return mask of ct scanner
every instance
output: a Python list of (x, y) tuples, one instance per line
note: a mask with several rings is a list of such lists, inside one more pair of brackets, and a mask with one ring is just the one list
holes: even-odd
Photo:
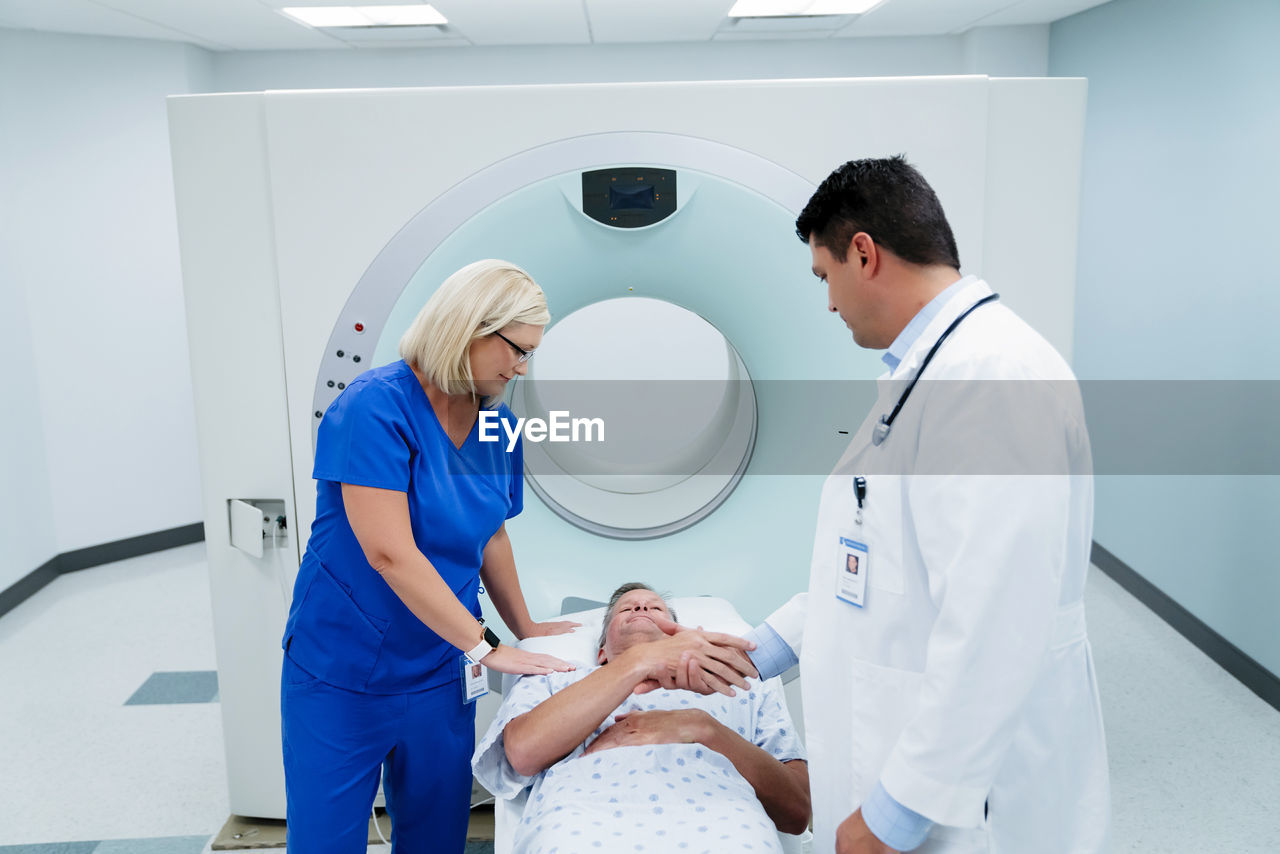
[(526, 508), (509, 526), (530, 611), (549, 619), (570, 596), (601, 600), (620, 582), (640, 579), (678, 595), (714, 594), (730, 601), (753, 624), (806, 585), (818, 486), (869, 405), (863, 382), (882, 372), (877, 354), (859, 350), (826, 307), (825, 288), (810, 275), (808, 250), (793, 233), (795, 215), (830, 169), (851, 158), (905, 153), (936, 188), (954, 228), (965, 271), (982, 275), (1069, 359), (1071, 349), (1078, 191), (1086, 83), (1072, 79), (994, 79), (975, 77), (426, 88), (400, 90), (275, 92), (174, 97), (169, 111), (231, 808), (236, 815), (282, 818), (285, 808), (278, 711), (281, 635), (293, 581), (315, 509), (311, 465), (315, 426), (329, 402), (362, 370), (394, 359), (398, 336), (436, 285), (470, 260), (496, 256), (522, 265), (545, 288), (553, 315), (542, 349), (509, 401), (520, 416), (571, 412), (606, 424), (605, 441), (526, 442)]

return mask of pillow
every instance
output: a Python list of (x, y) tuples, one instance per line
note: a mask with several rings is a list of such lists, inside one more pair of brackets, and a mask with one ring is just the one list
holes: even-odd
[[(597, 664), (598, 644), (605, 612), (604, 607), (562, 615), (556, 619), (576, 621), (583, 624), (568, 634), (527, 638), (517, 643), (518, 648), (534, 652), (552, 655), (574, 664), (592, 666)], [(742, 636), (752, 628), (740, 615), (732, 604), (719, 596), (673, 597), (669, 604), (676, 614), (681, 625), (693, 628), (697, 627)]]

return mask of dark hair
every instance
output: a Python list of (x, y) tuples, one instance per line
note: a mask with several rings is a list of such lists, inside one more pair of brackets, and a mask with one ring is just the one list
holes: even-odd
[(900, 155), (888, 158), (849, 161), (828, 176), (813, 195), (796, 221), (796, 232), (802, 242), (809, 243), (811, 234), (816, 245), (826, 248), (838, 262), (845, 263), (850, 241), (857, 232), (866, 232), (875, 243), (907, 262), (920, 265), (945, 265), (959, 269), (960, 264), (955, 239), (936, 194), (917, 170)]
[(629, 582), (618, 587), (612, 594), (607, 604), (597, 648), (603, 650), (608, 629), (614, 610), (622, 596), (629, 592), (636, 590), (646, 590), (659, 596), (667, 606), (672, 622), (678, 621), (674, 610), (671, 606), (666, 595), (659, 593), (646, 584), (638, 582)]

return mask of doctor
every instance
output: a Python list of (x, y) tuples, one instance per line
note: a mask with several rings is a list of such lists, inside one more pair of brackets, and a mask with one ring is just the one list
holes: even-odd
[(814, 274), (828, 285), (828, 308), (848, 326), (858, 346), (886, 350), (878, 401), (823, 486), (807, 591), (776, 611), (749, 637), (760, 645), (752, 657), (764, 678), (800, 662), (811, 768), (816, 852), (908, 851), (1096, 852), (1106, 847), (1109, 789), (1102, 723), (1082, 601), (1090, 552), (1093, 504), (1090, 453), (1077, 383), (1061, 356), (974, 276), (962, 276), (954, 237), (934, 191), (902, 157), (848, 162), (824, 180), (797, 221), (797, 233), (811, 248)]

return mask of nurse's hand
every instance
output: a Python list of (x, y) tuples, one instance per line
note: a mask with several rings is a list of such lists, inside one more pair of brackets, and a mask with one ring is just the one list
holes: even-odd
[(486, 667), (500, 672), (520, 675), (537, 674), (543, 675), (553, 672), (562, 672), (576, 670), (575, 666), (553, 656), (524, 651), (501, 643), (496, 649), (484, 656), (481, 663)]
[(583, 624), (571, 621), (550, 621), (531, 624), (523, 637), (530, 637), (549, 636), (570, 633), (573, 629)]
[(837, 854), (898, 854), (897, 849), (892, 849), (872, 833), (866, 824), (859, 809), (843, 821), (837, 828), (835, 850)]

